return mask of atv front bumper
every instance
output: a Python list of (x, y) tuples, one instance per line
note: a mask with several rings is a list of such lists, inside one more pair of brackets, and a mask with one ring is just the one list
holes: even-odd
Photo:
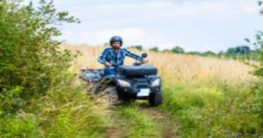
[(152, 93), (156, 93), (160, 91), (161, 89), (161, 87), (144, 88), (128, 87), (127, 87), (117, 86), (118, 93), (122, 96), (125, 95), (123, 96), (127, 96), (137, 99), (147, 99)]

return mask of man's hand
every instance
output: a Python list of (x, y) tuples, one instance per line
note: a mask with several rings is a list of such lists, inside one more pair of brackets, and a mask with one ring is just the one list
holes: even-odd
[(111, 67), (113, 65), (109, 63), (104, 64), (108, 67)]

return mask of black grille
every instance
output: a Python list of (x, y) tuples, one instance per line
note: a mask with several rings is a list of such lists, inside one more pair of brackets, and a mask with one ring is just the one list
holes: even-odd
[(148, 88), (149, 87), (149, 83), (147, 79), (143, 78), (135, 78), (137, 79), (133, 79), (133, 81), (132, 81), (134, 86), (136, 86), (138, 88)]

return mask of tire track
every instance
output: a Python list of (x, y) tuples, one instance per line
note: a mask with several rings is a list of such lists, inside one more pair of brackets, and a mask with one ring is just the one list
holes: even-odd
[(179, 134), (178, 133), (178, 126), (177, 126), (175, 121), (171, 119), (170, 115), (169, 115), (166, 113), (155, 107), (146, 107), (141, 109), (153, 120), (160, 126), (162, 138), (180, 138)]
[[(155, 107), (151, 107), (147, 105), (149, 104), (143, 103), (137, 103), (134, 105), (128, 105), (127, 108), (134, 108), (134, 111), (138, 110), (140, 111), (148, 117), (158, 129), (157, 130), (159, 135), (158, 138), (180, 138), (179, 134), (178, 133), (178, 127), (176, 123), (171, 117), (168, 113), (161, 111), (159, 108)], [(111, 118), (113, 122), (111, 127), (108, 129), (107, 134), (107, 138), (124, 138), (129, 137), (129, 129), (132, 129), (126, 124), (130, 121), (127, 119), (131, 119), (133, 118), (128, 118), (121, 116), (117, 113), (119, 108), (117, 107), (116, 109), (112, 110), (112, 113)]]

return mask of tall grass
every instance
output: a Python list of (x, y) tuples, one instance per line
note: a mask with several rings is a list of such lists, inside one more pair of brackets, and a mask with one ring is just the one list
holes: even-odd
[(58, 137), (69, 138), (81, 138), (86, 137), (93, 138), (105, 137), (107, 127), (109, 127), (107, 118), (103, 107), (99, 105), (95, 105), (87, 96), (86, 89), (85, 85), (80, 85), (78, 80), (74, 76), (70, 76), (62, 74), (63, 77), (58, 78), (63, 80), (50, 87), (45, 96), (39, 99), (32, 99), (25, 109), (21, 109), (15, 114), (11, 114), (4, 116), (0, 118), (0, 137), (23, 137), (27, 138), (30, 137), (34, 138), (39, 137), (45, 137), (50, 138)]
[[(160, 75), (167, 81), (177, 82), (200, 81), (207, 81), (214, 80), (223, 82), (228, 83), (242, 82), (253, 81), (256, 77), (250, 74), (250, 71), (252, 71), (252, 68), (244, 64), (234, 60), (225, 60), (214, 58), (209, 58), (197, 56), (187, 55), (180, 55), (169, 53), (160, 53), (145, 51), (149, 53), (149, 63), (157, 67)], [(97, 59), (105, 47), (92, 46), (82, 45), (67, 45), (65, 44), (60, 47), (63, 49), (68, 49), (75, 52), (79, 51), (82, 55), (75, 59), (71, 68), (71, 71), (75, 72), (79, 72), (80, 69), (87, 68), (100, 68), (104, 66), (97, 62)], [(131, 64), (134, 60), (127, 58), (125, 64)], [(136, 49), (130, 49), (138, 54), (144, 53), (143, 52), (134, 50)]]
[[(150, 64), (158, 67), (161, 76), (163, 80), (163, 86), (164, 102), (160, 108), (163, 110), (172, 114), (175, 120), (179, 121), (181, 135), (185, 137), (257, 137), (262, 136), (262, 128), (259, 115), (257, 111), (260, 109), (256, 96), (252, 89), (254, 82), (259, 81), (249, 72), (253, 72), (253, 68), (234, 60), (227, 60), (187, 55), (180, 55), (169, 53), (162, 53), (148, 52)], [(99, 55), (102, 51), (104, 47), (94, 47), (83, 45), (63, 45), (62, 49), (68, 49), (72, 51), (80, 51), (83, 55), (74, 61), (70, 71), (77, 73), (80, 69), (87, 68), (100, 68), (102, 67), (96, 60)], [(128, 59), (125, 64), (131, 64), (133, 60)], [(140, 55), (141, 52), (131, 49)]]

